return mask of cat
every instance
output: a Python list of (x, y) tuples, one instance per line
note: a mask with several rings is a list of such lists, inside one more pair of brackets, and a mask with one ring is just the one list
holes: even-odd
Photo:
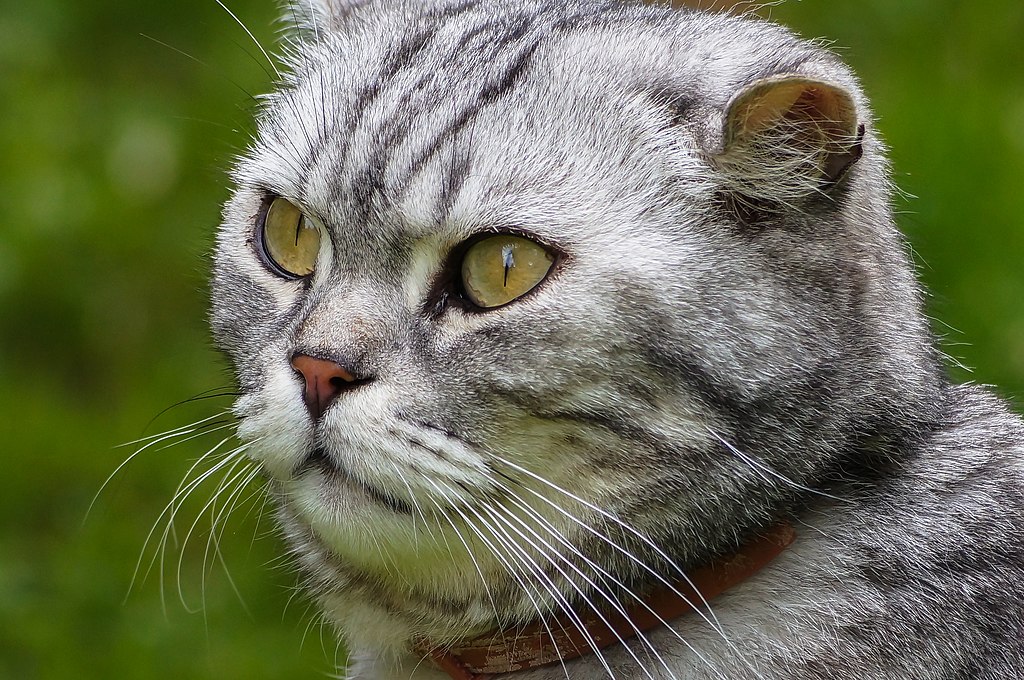
[[(856, 77), (833, 53), (758, 19), (599, 0), (308, 0), (298, 6), (283, 82), (262, 104), (255, 141), (237, 162), (215, 249), (211, 318), (214, 337), (235, 368), (240, 395), (234, 407), (246, 455), (259, 464), (286, 540), (307, 588), (349, 649), (348, 678), (370, 680), (494, 677), (513, 679), (1024, 679), (1024, 423), (986, 389), (950, 383), (925, 316), (907, 245), (894, 225), (886, 152)], [(468, 640), (488, 648), (483, 671), (460, 655)]]

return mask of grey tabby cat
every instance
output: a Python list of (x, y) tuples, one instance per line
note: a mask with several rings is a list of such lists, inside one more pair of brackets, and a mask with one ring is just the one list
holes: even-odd
[[(212, 326), (237, 371), (239, 434), (264, 473), (285, 534), (311, 592), (350, 649), (349, 677), (369, 680), (448, 677), (673, 679), (1003, 679), (1024, 677), (1024, 426), (983, 388), (949, 384), (927, 325), (906, 245), (894, 226), (885, 153), (857, 80), (833, 54), (760, 20), (594, 0), (311, 0), (300, 8), (288, 75), (263, 106), (256, 140), (234, 169), (235, 186), (217, 239)], [(541, 649), (541, 663), (487, 671), (444, 666), (467, 640), (520, 641), (531, 625), (549, 643), (575, 633), (581, 650)], [(686, 577), (719, 564), (745, 562), (781, 526), (797, 536), (717, 594)], [(618, 617), (611, 644), (591, 623)], [(665, 615), (663, 599), (690, 603), (690, 613)], [(655, 626), (635, 623), (653, 611)]]

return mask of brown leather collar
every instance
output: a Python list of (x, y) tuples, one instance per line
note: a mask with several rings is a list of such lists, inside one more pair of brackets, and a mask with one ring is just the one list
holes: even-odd
[(784, 523), (753, 539), (732, 555), (689, 573), (687, 578), (653, 592), (645, 602), (622, 613), (612, 612), (582, 616), (582, 627), (573, 619), (562, 615), (547, 623), (537, 622), (518, 632), (490, 632), (443, 649), (423, 640), (414, 645), (414, 651), (432, 660), (435, 665), (456, 680), (487, 680), (494, 675), (526, 670), (575, 658), (617, 644), (697, 609), (726, 590), (753, 576), (791, 544), (795, 537), (792, 527)]

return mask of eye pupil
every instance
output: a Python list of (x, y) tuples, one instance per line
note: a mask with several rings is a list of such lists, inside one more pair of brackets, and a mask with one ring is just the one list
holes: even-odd
[(311, 275), (314, 271), (320, 248), (320, 229), (292, 203), (286, 199), (279, 197), (273, 200), (264, 215), (260, 230), (260, 241), (262, 245), (262, 255), (274, 272), (289, 278), (302, 278)]
[(508, 275), (511, 268), (515, 266), (513, 254), (513, 250), (514, 248), (512, 244), (507, 244), (502, 247), (502, 257), (504, 268), (503, 287), (508, 288)]

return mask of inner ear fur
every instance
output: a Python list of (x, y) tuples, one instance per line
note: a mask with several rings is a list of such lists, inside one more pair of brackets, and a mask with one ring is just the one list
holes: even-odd
[(722, 132), (722, 149), (713, 158), (724, 174), (728, 190), (758, 202), (787, 203), (813, 193), (819, 193), (838, 182), (860, 156), (864, 127), (859, 121), (855, 100), (848, 90), (835, 84), (799, 75), (778, 75), (756, 81), (740, 90), (727, 105)]

